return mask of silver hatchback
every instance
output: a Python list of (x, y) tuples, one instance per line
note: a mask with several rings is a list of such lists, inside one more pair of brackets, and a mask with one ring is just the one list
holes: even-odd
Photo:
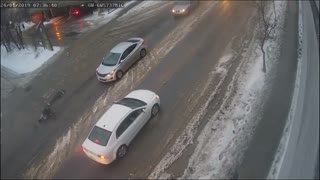
[(107, 82), (121, 79), (126, 71), (137, 61), (145, 56), (146, 56), (147, 51), (147, 47), (146, 42), (144, 39), (136, 37), (137, 38), (131, 38), (124, 42), (122, 42), (117, 45), (113, 48), (112, 47), (111, 51), (104, 56), (101, 63), (97, 69), (96, 70), (97, 79), (102, 82)]

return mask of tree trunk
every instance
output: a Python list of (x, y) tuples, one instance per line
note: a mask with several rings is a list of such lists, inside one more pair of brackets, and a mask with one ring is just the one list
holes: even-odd
[(262, 45), (260, 47), (263, 54), (263, 66), (262, 70), (265, 74), (266, 72), (266, 65), (265, 54), (264, 47), (263, 49), (264, 44), (260, 44)]

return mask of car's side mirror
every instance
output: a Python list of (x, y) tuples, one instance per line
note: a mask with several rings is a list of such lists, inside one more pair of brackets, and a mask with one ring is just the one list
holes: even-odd
[(124, 62), (124, 59), (123, 59), (118, 62), (120, 63)]
[(145, 114), (145, 108), (144, 108), (142, 110)]

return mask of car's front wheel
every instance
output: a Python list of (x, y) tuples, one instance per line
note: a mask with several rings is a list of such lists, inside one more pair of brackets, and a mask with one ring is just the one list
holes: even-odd
[(116, 79), (118, 80), (122, 78), (123, 76), (123, 71), (119, 70), (118, 70), (116, 74)]
[(117, 153), (117, 158), (122, 158), (126, 155), (128, 147), (124, 144), (125, 145), (121, 145), (118, 150)]
[(158, 114), (159, 110), (159, 105), (158, 104), (154, 104), (152, 108), (151, 113), (152, 117), (156, 116)]

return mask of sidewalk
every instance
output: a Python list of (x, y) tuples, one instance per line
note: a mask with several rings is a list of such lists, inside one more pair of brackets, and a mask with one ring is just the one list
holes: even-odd
[(12, 92), (15, 90), (15, 86), (10, 82), (6, 79), (2, 77), (1, 78), (1, 101), (5, 98)]
[(298, 26), (297, 22), (298, 18), (298, 2), (292, 1), (288, 1), (286, 19), (284, 26), (284, 31), (280, 53), (280, 59), (275, 72), (274, 77), (271, 78), (273, 82), (268, 93), (269, 95), (262, 111), (261, 115), (262, 117), (256, 129), (255, 133), (242, 162), (242, 164), (238, 169), (239, 179), (263, 179), (267, 178), (272, 162), (277, 150), (282, 134), (283, 130), (289, 111), (292, 99), (296, 73), (298, 56), (297, 54), (298, 44)]

